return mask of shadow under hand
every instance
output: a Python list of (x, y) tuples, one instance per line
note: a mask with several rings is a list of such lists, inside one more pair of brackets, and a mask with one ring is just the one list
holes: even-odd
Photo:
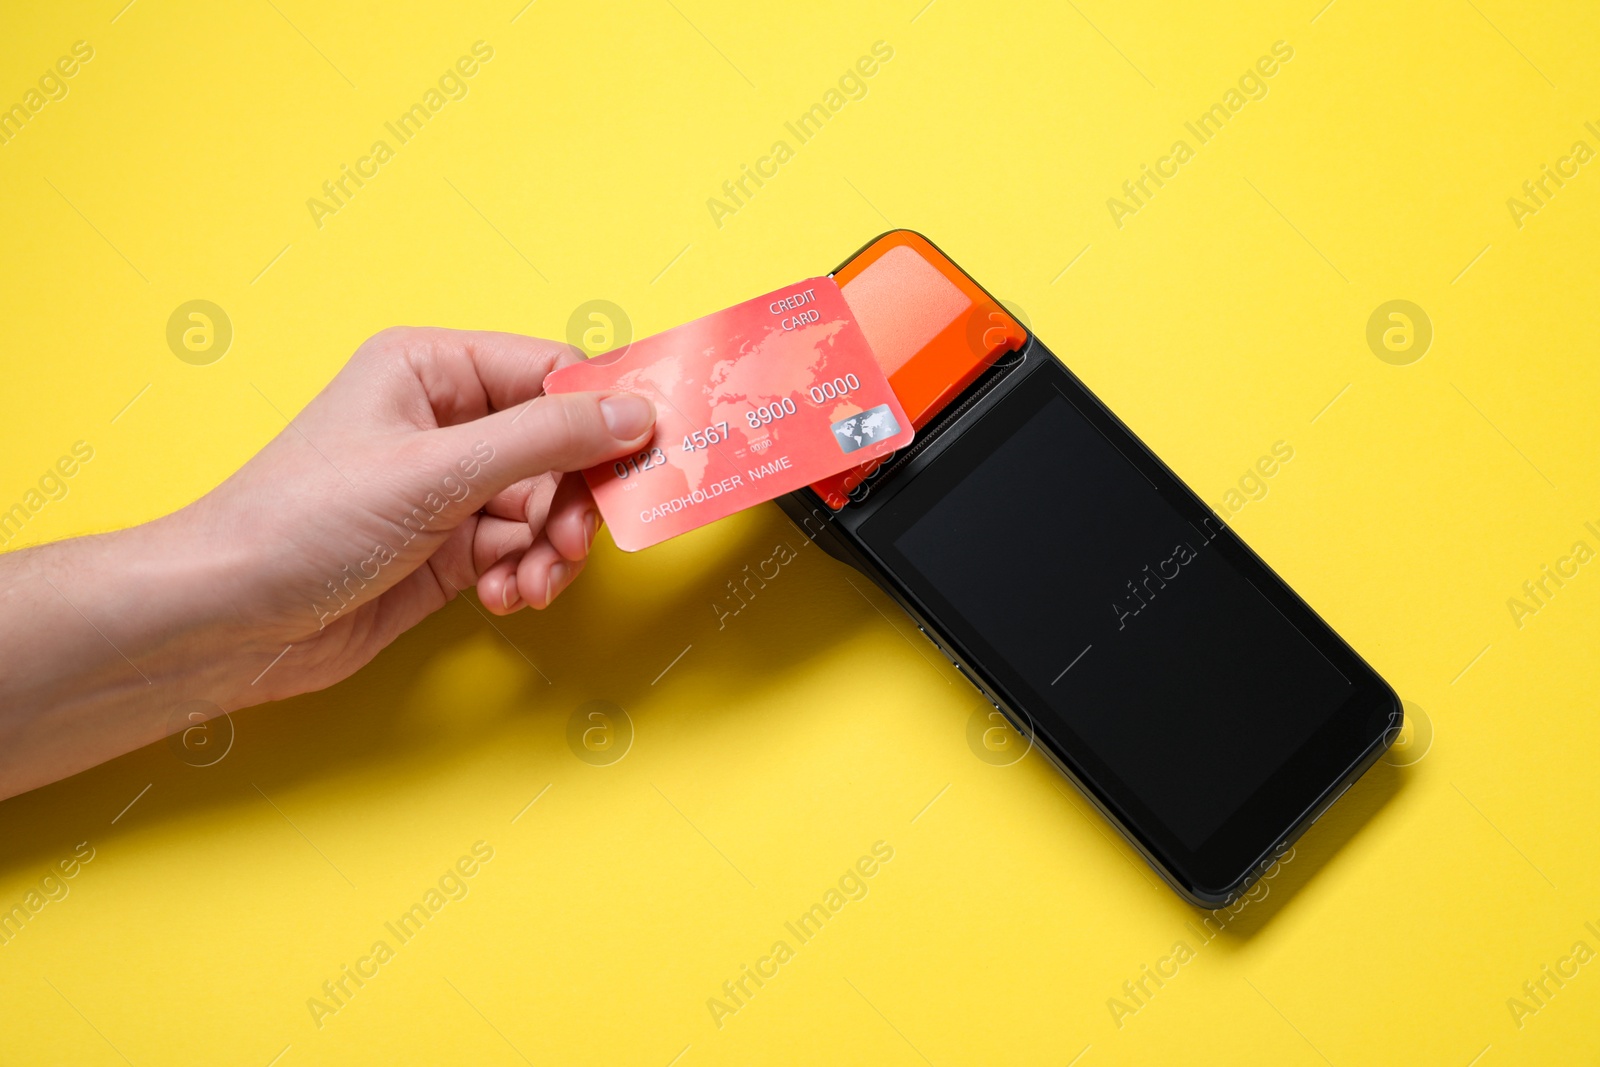
[[(524, 611), (507, 618), (488, 615), (469, 591), (401, 637), (354, 676), (326, 690), (238, 711), (205, 726), (209, 742), (229, 747), (217, 762), (201, 766), (170, 738), (0, 804), (0, 879), (41, 875), (86, 839), (99, 850), (136, 828), (264, 806), (308, 783), (346, 777), (371, 794), (374, 781), (402, 791), (413, 774), (508, 743), (520, 745), (531, 761), (560, 759), (567, 715), (586, 700), (602, 695), (644, 715), (668, 679), (739, 697), (701, 702), (693, 728), (713, 728), (718, 717), (743, 714), (792, 670), (879, 619), (866, 605), (840, 619), (840, 599), (857, 600), (844, 584), (845, 573), (775, 508), (763, 508), (640, 556), (612, 553), (570, 590), (547, 612)], [(780, 544), (792, 555), (773, 578), (771, 561)], [(837, 593), (815, 595), (818, 586), (837, 586)], [(292, 668), (292, 654), (277, 669)]]

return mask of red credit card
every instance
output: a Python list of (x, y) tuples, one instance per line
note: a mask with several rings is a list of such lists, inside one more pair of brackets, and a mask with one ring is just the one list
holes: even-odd
[(634, 552), (906, 446), (915, 431), (834, 280), (817, 276), (552, 373), (543, 382), (546, 393), (626, 389), (650, 397), (657, 407), (656, 430), (647, 447), (634, 455), (583, 472), (617, 546)]

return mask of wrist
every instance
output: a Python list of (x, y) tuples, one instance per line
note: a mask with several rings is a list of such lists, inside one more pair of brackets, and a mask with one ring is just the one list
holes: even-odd
[(259, 556), (253, 553), (244, 531), (218, 528), (210, 519), (205, 498), (177, 512), (120, 533), (128, 539), (117, 552), (139, 562), (119, 594), (130, 610), (143, 613), (154, 668), (164, 676), (179, 702), (203, 699), (228, 712), (260, 701), (249, 696), (251, 683), (282, 646), (264, 631), (258, 606), (265, 600), (255, 589), (260, 579)]
[(46, 547), (35, 568), (55, 586), (55, 592), (100, 633), (88, 632), (85, 637), (109, 646), (118, 661), (143, 679), (152, 697), (174, 707), (186, 701), (205, 700), (229, 711), (241, 705), (241, 694), (253, 675), (237, 680), (248, 671), (248, 631), (233, 591), (238, 566), (230, 551), (209, 541), (193, 506), (142, 525), (95, 537), (78, 539)]
[(0, 557), (0, 643), (8, 660), (0, 669), (0, 798), (31, 789), (160, 739), (186, 723), (177, 718), (186, 702), (203, 701), (225, 711), (243, 705), (250, 678), (242, 661), (238, 627), (206, 592), (208, 554), (195, 551), (188, 523), (164, 519), (146, 526), (46, 545)]

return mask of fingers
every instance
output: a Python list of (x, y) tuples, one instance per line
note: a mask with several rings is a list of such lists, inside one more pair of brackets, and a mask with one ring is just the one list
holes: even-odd
[(490, 612), (497, 615), (511, 614), (525, 605), (518, 591), (516, 572), (524, 552), (518, 551), (495, 563), (482, 573), (478, 580), (477, 589), (480, 602)]
[(526, 551), (513, 554), (493, 564), (479, 579), (477, 587), (480, 601), (486, 609), (497, 615), (511, 614), (526, 605), (541, 610), (547, 607), (572, 581), (583, 568), (584, 560), (568, 560), (541, 534)]
[(400, 469), (446, 472), (427, 484), (427, 507), (446, 525), (459, 524), (481, 510), (462, 561), (478, 574), (479, 600), (495, 614), (507, 614), (525, 605), (545, 608), (580, 572), (601, 521), (582, 477), (560, 477), (645, 448), (654, 433), (655, 411), (649, 399), (623, 391), (544, 395), (543, 381), (551, 371), (581, 360), (582, 354), (569, 346), (511, 334), (425, 329), (397, 329), (380, 334), (364, 345), (360, 357), (379, 371), (413, 382), (391, 401), (412, 426), (436, 425), (407, 440)]
[[(583, 477), (575, 476), (562, 479), (552, 498), (546, 500), (548, 515), (531, 516), (526, 523), (486, 514), (478, 520), (473, 552), (480, 600), (496, 614), (509, 614), (528, 604), (542, 609), (577, 575), (590, 551), (601, 520)], [(536, 534), (542, 523), (544, 532)]]
[(551, 501), (544, 527), (546, 537), (564, 559), (575, 562), (584, 560), (588, 555), (600, 525), (600, 516), (584, 478), (575, 474), (562, 479)]
[(524, 601), (536, 609), (544, 609), (563, 591), (583, 568), (585, 562), (566, 560), (546, 538), (540, 537), (518, 563), (516, 574), (517, 589)]
[(477, 419), (494, 411), (507, 410), (541, 394), (543, 379), (554, 369), (582, 360), (582, 353), (568, 344), (514, 334), (488, 331), (464, 331), (436, 328), (395, 328), (374, 336), (357, 352), (361, 360), (388, 367), (398, 363), (408, 369), (420, 385), (438, 426), (450, 426)]
[(514, 484), (548, 471), (578, 471), (642, 448), (649, 440), (654, 430), (655, 408), (649, 400), (636, 394), (583, 392), (538, 397), (509, 411), (501, 411), (467, 423), (429, 432), (430, 448), (446, 466), (458, 455), (476, 455), (480, 469), (471, 477), (469, 496), (459, 507), (469, 513)]
[(543, 474), (515, 482), (486, 501), (483, 508), (486, 514), (506, 519), (524, 521), (534, 529), (541, 529), (556, 487), (562, 476), (560, 472)]
[(509, 558), (518, 557), (532, 545), (539, 529), (527, 523), (485, 515), (478, 519), (474, 533), (471, 557), (473, 573), (483, 577), (495, 563)]

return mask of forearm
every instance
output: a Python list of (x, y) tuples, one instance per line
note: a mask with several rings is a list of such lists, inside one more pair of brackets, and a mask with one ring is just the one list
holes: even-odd
[(176, 514), (127, 530), (0, 555), (0, 800), (43, 785), (195, 725), (194, 714), (212, 715), (323, 688), (347, 677), (460, 590), (476, 585), (494, 614), (547, 605), (584, 565), (599, 517), (582, 477), (553, 480), (551, 472), (578, 471), (634, 451), (653, 435), (654, 409), (647, 399), (624, 393), (540, 394), (546, 374), (581, 357), (570, 347), (514, 335), (397, 328), (373, 337), (282, 433), (214, 491)]
[(248, 682), (236, 643), (237, 620), (231, 619), (226, 577), (217, 572), (216, 547), (191, 544), (190, 525), (183, 513), (116, 533), (70, 540), (0, 556), (0, 798), (12, 796), (74, 773), (161, 738), (181, 725), (173, 715), (185, 702), (203, 700), (230, 711)]

